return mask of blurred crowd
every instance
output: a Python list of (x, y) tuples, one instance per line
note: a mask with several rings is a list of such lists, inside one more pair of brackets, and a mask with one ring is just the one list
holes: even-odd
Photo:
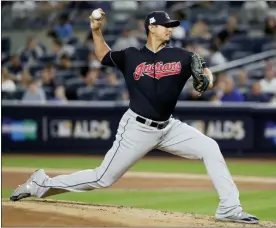
[(204, 95), (199, 97), (197, 92), (192, 88), (192, 82), (189, 83), (187, 87), (186, 86), (182, 92), (181, 97), (182, 100), (197, 101), (195, 100), (204, 101), (208, 101), (216, 103), (227, 102), (255, 102), (276, 103), (276, 59), (269, 61), (265, 62), (265, 65), (263, 75), (261, 79), (254, 79), (252, 80), (249, 76), (248, 71), (244, 69), (240, 69), (235, 75), (225, 72), (221, 72), (216, 75), (214, 86), (213, 90), (207, 91)]
[[(106, 41), (113, 50), (120, 50), (130, 46), (139, 47), (145, 44), (146, 38), (144, 30), (144, 18), (147, 13), (156, 9), (167, 10), (171, 17), (181, 21), (181, 25), (173, 31), (172, 45), (186, 48), (203, 56), (209, 67), (224, 64), (230, 61), (275, 48), (276, 32), (276, 18), (275, 13), (276, 5), (274, 1), (238, 2), (218, 2), (214, 1), (196, 2), (137, 1), (91, 2), (83, 2), (48, 1), (44, 2), (26, 1), (18, 2), (1, 2), (5, 12), (10, 12), (11, 20), (4, 21), (5, 25), (15, 27), (22, 22), (21, 26), (25, 25), (37, 27), (45, 26), (51, 46), (47, 48), (44, 43), (35, 37), (29, 37), (25, 45), (15, 53), (10, 53), (9, 40), (2, 37), (2, 65), (1, 69), (2, 85), (2, 99), (13, 99), (27, 101), (39, 101), (66, 102), (70, 100), (129, 100), (128, 94), (122, 74), (118, 70), (102, 66), (94, 54), (93, 39), (90, 30), (88, 17), (92, 10), (100, 7), (106, 12), (107, 18), (104, 23), (103, 30)], [(215, 74), (216, 81), (214, 90), (207, 93), (199, 98), (189, 82), (182, 92), (180, 100), (200, 100), (216, 102), (243, 101), (266, 102), (276, 102), (276, 64), (275, 59), (265, 61), (258, 77), (253, 78), (251, 72), (242, 67), (235, 76), (226, 71)], [(86, 38), (81, 41), (73, 32), (77, 30), (83, 30), (87, 32)], [(242, 17), (234, 13), (238, 9), (244, 16)], [(48, 15), (49, 11), (56, 13)], [(254, 32), (258, 35), (254, 38)], [(38, 16), (36, 12), (41, 12)], [(135, 16), (131, 15), (136, 12)]]

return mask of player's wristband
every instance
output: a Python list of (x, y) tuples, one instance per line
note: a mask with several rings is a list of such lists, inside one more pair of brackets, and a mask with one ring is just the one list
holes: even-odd
[(206, 62), (202, 62), (202, 66), (203, 68), (207, 68)]

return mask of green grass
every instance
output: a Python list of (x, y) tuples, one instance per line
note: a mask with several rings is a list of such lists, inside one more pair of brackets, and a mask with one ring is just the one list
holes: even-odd
[[(140, 191), (132, 190), (134, 191), (126, 190), (97, 190), (83, 193), (67, 193), (55, 196), (50, 199), (66, 200), (82, 202), (87, 202), (97, 204), (109, 204), (151, 209), (171, 211), (187, 212), (210, 215), (214, 215), (218, 204), (218, 198), (214, 190), (206, 191), (146, 191), (138, 190)], [(263, 190), (261, 191), (242, 191), (240, 197), (244, 209), (249, 212), (256, 215), (263, 220), (272, 220), (276, 221), (276, 196), (275, 191)], [(6, 198), (10, 196), (12, 190), (6, 190), (2, 190), (2, 197)]]
[[(11, 166), (23, 167), (40, 168), (61, 168), (84, 169), (92, 169), (96, 167), (101, 164), (102, 158), (85, 157), (83, 158), (41, 158), (7, 157), (2, 157), (2, 166), (6, 167)], [(172, 173), (176, 172), (181, 173), (190, 173), (207, 174), (203, 163), (199, 162), (190, 162), (186, 160), (179, 158), (179, 160), (172, 160), (168, 159), (167, 161), (161, 160), (141, 160), (130, 169), (132, 171), (165, 172)], [(230, 170), (233, 175), (261, 176), (269, 176), (276, 177), (276, 163), (268, 163), (264, 164), (256, 162), (257, 163), (246, 163), (232, 161), (228, 161), (227, 164)]]

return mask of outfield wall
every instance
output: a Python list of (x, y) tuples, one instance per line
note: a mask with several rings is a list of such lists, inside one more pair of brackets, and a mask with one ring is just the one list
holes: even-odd
[[(12, 103), (2, 102), (2, 151), (5, 153), (38, 153), (42, 152), (53, 153), (78, 153), (103, 154), (111, 147), (115, 136), (118, 124), (123, 113), (127, 110), (128, 106), (126, 103), (107, 102), (79, 102), (67, 104), (55, 104), (51, 103), (43, 104), (24, 104), (16, 102)], [(262, 156), (271, 155), (276, 157), (276, 107), (271, 105), (251, 103), (231, 104), (217, 104), (194, 102), (178, 103), (173, 116), (195, 127), (218, 142), (225, 156), (229, 157), (244, 156)], [(151, 154), (160, 154), (158, 151)]]

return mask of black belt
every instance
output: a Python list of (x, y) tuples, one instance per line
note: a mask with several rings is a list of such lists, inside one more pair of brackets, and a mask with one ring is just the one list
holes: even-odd
[(145, 118), (138, 116), (136, 117), (136, 121), (137, 121), (141, 123), (145, 124), (149, 126), (154, 127), (158, 129), (162, 129), (166, 127), (169, 123), (169, 120), (166, 121), (162, 123), (160, 123), (152, 121), (150, 125), (146, 124), (146, 120), (147, 121)]

